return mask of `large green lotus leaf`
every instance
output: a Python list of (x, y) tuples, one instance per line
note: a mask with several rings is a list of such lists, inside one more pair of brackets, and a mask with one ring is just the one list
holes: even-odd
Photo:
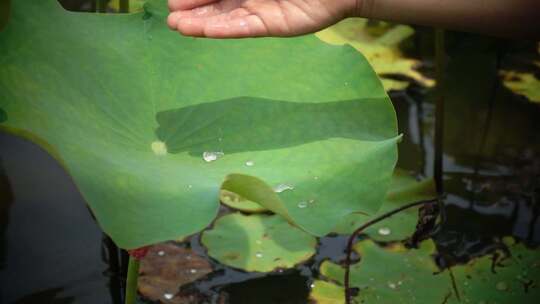
[(386, 90), (400, 90), (405, 88), (409, 85), (409, 81), (397, 80), (385, 76), (392, 76), (397, 74), (405, 76), (426, 86), (430, 87), (434, 85), (434, 81), (424, 76), (414, 69), (419, 63), (416, 59), (406, 58), (399, 48), (399, 44), (414, 34), (414, 28), (404, 25), (393, 25), (383, 22), (378, 22), (374, 25), (370, 25), (368, 19), (360, 18), (348, 18), (335, 25), (321, 31), (316, 34), (320, 39), (326, 42), (338, 45), (349, 44), (364, 54), (375, 70), (381, 77)]
[[(132, 14), (91, 14), (66, 12), (53, 0), (13, 0), (10, 21), (0, 36), (0, 108), (7, 114), (1, 128), (27, 137), (49, 150), (67, 169), (104, 230), (122, 247), (131, 248), (182, 237), (200, 231), (214, 219), (218, 210), (220, 185), (226, 180), (224, 187), (283, 216), (297, 226), (314, 235), (325, 235), (345, 215), (357, 211), (372, 213), (378, 210), (386, 191), (397, 156), (397, 130), (394, 110), (379, 80), (365, 59), (353, 48), (328, 45), (312, 35), (290, 39), (269, 39), (218, 40), (183, 37), (169, 30), (165, 23), (167, 9), (165, 0), (146, 3), (143, 12)], [(295, 184), (295, 190), (275, 194), (272, 188), (281, 183)], [(297, 208), (299, 201), (316, 201), (310, 208)]]
[[(378, 246), (371, 241), (364, 241), (355, 245), (355, 249), (361, 254), (361, 261), (351, 267), (351, 286), (361, 288), (356, 300), (360, 303), (476, 303), (532, 303), (540, 296), (540, 256), (538, 251), (528, 249), (521, 245), (514, 246), (511, 251), (513, 255), (493, 268), (493, 257), (487, 256), (474, 260), (467, 264), (453, 267), (451, 272), (454, 276), (459, 299), (455, 293), (449, 271), (439, 272), (432, 258), (435, 248), (432, 241), (423, 242), (420, 248), (415, 250), (407, 250), (399, 245), (386, 249)], [(333, 297), (336, 303), (342, 303), (344, 298), (343, 279), (344, 271), (341, 266), (325, 261), (321, 266), (321, 274), (337, 283), (315, 284), (311, 297), (316, 300), (320, 298), (330, 303), (329, 299)]]
[[(337, 226), (334, 231), (341, 234), (350, 234), (369, 219), (385, 213), (409, 203), (432, 199), (436, 197), (436, 192), (433, 179), (418, 180), (409, 173), (400, 169), (396, 169), (393, 175), (389, 190), (381, 208), (374, 216), (369, 216), (357, 213), (346, 216)], [(370, 238), (379, 241), (389, 241), (402, 240), (408, 238), (414, 233), (418, 219), (418, 208), (410, 208), (378, 223), (371, 226), (364, 231)]]
[(243, 215), (238, 213), (223, 216), (216, 221), (212, 229), (203, 232), (201, 240), (203, 244), (208, 250), (208, 254), (223, 264), (249, 271), (267, 272), (279, 269), (290, 268), (301, 262), (306, 260), (314, 254), (317, 242), (314, 237), (291, 225), (283, 217), (272, 215)]

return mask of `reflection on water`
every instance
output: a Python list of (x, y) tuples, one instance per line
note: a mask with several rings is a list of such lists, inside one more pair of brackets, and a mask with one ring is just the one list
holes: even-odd
[[(2, 216), (0, 226), (7, 226), (0, 238), (6, 240), (0, 244), (0, 256), (5, 257), (0, 269), (1, 292), (0, 303), (109, 303), (108, 279), (102, 274), (108, 267), (100, 258), (102, 233), (89, 214), (84, 202), (70, 179), (59, 165), (52, 158), (35, 145), (24, 140), (0, 133), (0, 156), (7, 178), (9, 189), (5, 189), (5, 183), (1, 185), (2, 212), (7, 212), (7, 217)], [(10, 197), (4, 190), (12, 193), (13, 197), (9, 206)]]

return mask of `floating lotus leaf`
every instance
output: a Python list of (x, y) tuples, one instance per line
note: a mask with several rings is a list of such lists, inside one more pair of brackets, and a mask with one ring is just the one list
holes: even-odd
[[(215, 217), (218, 211), (220, 186), (226, 180), (224, 187), (285, 217), (304, 230), (316, 235), (326, 235), (344, 215), (357, 211), (372, 213), (378, 210), (386, 192), (397, 156), (397, 136), (396, 119), (392, 105), (376, 75), (363, 57), (351, 47), (327, 45), (312, 35), (290, 39), (255, 39), (223, 40), (187, 38), (167, 29), (165, 20), (168, 13), (166, 0), (145, 3), (143, 12), (132, 14), (96, 14), (67, 12), (54, 0), (19, 0), (12, 2), (10, 22), (1, 33), (0, 106), (7, 118), (0, 126), (4, 130), (26, 137), (44, 147), (60, 161), (72, 177), (103, 229), (120, 246), (127, 249), (183, 237), (203, 230)], [(271, 187), (280, 183), (294, 183), (295, 190), (276, 194)], [(299, 201), (316, 201), (308, 208), (297, 208)]]
[[(435, 247), (432, 241), (423, 242), (420, 248), (415, 250), (408, 250), (400, 245), (395, 245), (390, 249), (383, 249), (370, 240), (358, 243), (355, 248), (361, 256), (361, 261), (351, 267), (351, 287), (361, 288), (357, 300), (372, 303), (377, 301), (381, 303), (442, 303), (446, 295), (451, 292), (450, 278), (447, 273), (434, 274), (438, 270), (431, 257)], [(323, 262), (320, 270), (322, 275), (338, 282), (342, 283), (344, 272), (342, 266), (329, 262)], [(337, 300), (343, 299), (344, 295), (342, 294)]]
[(329, 43), (338, 45), (349, 44), (364, 54), (374, 69), (382, 78), (383, 83), (386, 90), (399, 90), (403, 89), (409, 85), (409, 81), (397, 80), (386, 77), (387, 76), (399, 74), (409, 78), (423, 85), (430, 87), (434, 85), (434, 80), (425, 77), (414, 68), (420, 63), (414, 59), (404, 57), (398, 45), (414, 34), (414, 30), (412, 27), (403, 25), (391, 25), (379, 22), (375, 25), (370, 25), (368, 19), (358, 18), (348, 18), (316, 34), (322, 40)]
[[(530, 101), (540, 103), (540, 80), (532, 73), (525, 73), (513, 71), (503, 71), (502, 74), (503, 78), (503, 82), (505, 86), (516, 94), (524, 96), (530, 100)], [(536, 66), (540, 67), (540, 61)]]
[[(368, 216), (361, 214), (352, 214), (345, 217), (338, 225), (335, 229), (335, 232), (343, 234), (350, 234), (357, 228), (372, 218), (409, 203), (432, 199), (436, 197), (436, 193), (433, 180), (429, 179), (419, 181), (410, 174), (403, 170), (397, 169), (393, 175), (389, 191), (379, 212), (373, 216)], [(368, 228), (363, 232), (371, 238), (378, 241), (387, 241), (402, 240), (408, 238), (414, 233), (418, 219), (418, 208), (410, 208)]]
[[(471, 303), (498, 303), (502, 304), (527, 303), (535, 303), (540, 297), (540, 251), (529, 249), (521, 244), (511, 246), (511, 257), (501, 260), (494, 265), (494, 261), (492, 257), (484, 257), (473, 261), (464, 266), (458, 266), (452, 268), (457, 284), (457, 288), (462, 302)], [(459, 303), (455, 296), (450, 303)]]
[(208, 254), (223, 264), (248, 271), (269, 272), (278, 269), (290, 268), (308, 259), (315, 253), (316, 239), (310, 235), (291, 225), (283, 218), (279, 216), (255, 215), (244, 215), (237, 213), (223, 216), (216, 221), (213, 228), (203, 232), (201, 241), (208, 250)]
[[(512, 257), (504, 261), (494, 269), (492, 257), (488, 256), (474, 260), (465, 265), (452, 267), (452, 272), (454, 276), (459, 299), (454, 290), (448, 269), (440, 273), (433, 260), (434, 246), (432, 241), (423, 242), (420, 248), (415, 250), (407, 250), (400, 245), (385, 249), (368, 240), (356, 244), (355, 249), (361, 254), (361, 261), (351, 267), (351, 287), (361, 288), (355, 301), (366, 303), (508, 303), (532, 303), (540, 296), (540, 256), (538, 251), (530, 250), (521, 245), (512, 248)], [(315, 300), (322, 299), (328, 304), (333, 296), (335, 303), (343, 303), (344, 297), (342, 284), (344, 272), (342, 266), (329, 262), (323, 262), (320, 270), (322, 275), (338, 284), (329, 283), (316, 285), (310, 297)]]

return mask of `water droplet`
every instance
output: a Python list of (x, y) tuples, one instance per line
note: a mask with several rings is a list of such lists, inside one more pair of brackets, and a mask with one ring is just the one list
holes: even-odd
[(387, 227), (382, 227), (378, 229), (378, 233), (383, 236), (386, 236), (391, 234), (391, 230)]
[(258, 258), (262, 258), (263, 256), (262, 252), (258, 252), (254, 255)]
[(304, 201), (300, 202), (299, 202), (297, 206), (299, 207), (297, 208), (306, 208), (308, 205), (308, 203)]
[(279, 193), (283, 192), (287, 190), (293, 190), (294, 188), (293, 186), (285, 184), (280, 184), (275, 187), (274, 188), (274, 192)]
[(194, 274), (197, 273), (197, 269), (190, 269), (190, 273)]
[(392, 289), (396, 289), (397, 287), (395, 283), (389, 282), (388, 283), (388, 287)]
[(165, 254), (165, 252), (163, 251), (158, 251), (157, 255), (160, 256), (164, 256)]
[(246, 161), (245, 165), (249, 167), (254, 166), (255, 162), (254, 164), (254, 161), (249, 160), (251, 161)]
[(506, 291), (508, 288), (508, 286), (506, 282), (502, 281), (496, 284), (496, 289), (500, 291)]
[(151, 148), (155, 155), (159, 156), (163, 156), (167, 154), (167, 147), (165, 143), (161, 141), (158, 140), (151, 143)]
[(169, 300), (173, 299), (174, 295), (170, 293), (166, 293), (162, 296), (166, 299)]
[(203, 156), (204, 161), (209, 162), (215, 161), (216, 160), (222, 157), (225, 154), (222, 152), (205, 152), (204, 151)]
[(315, 284), (313, 283), (311, 284), (310, 285), (311, 290), (312, 289), (315, 288)]

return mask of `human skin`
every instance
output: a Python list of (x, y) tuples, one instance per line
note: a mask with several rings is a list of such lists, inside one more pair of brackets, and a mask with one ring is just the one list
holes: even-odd
[(414, 24), (481, 33), (498, 36), (536, 39), (540, 38), (540, 0), (168, 0), (171, 13), (168, 18), (169, 27), (185, 35), (192, 36), (218, 38), (232, 38), (270, 36), (295, 36), (314, 32), (331, 25), (345, 18), (355, 16), (410, 24)]

